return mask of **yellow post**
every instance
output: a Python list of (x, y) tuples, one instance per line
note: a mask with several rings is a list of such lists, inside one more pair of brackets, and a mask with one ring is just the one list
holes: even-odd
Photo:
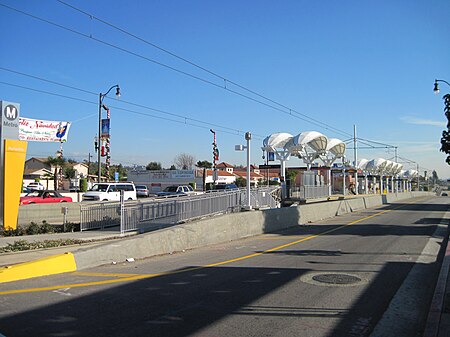
[(22, 190), (22, 185), (24, 168), (27, 146), (27, 142), (18, 140), (4, 139), (4, 146), (5, 150), (4, 155), (4, 185), (4, 208), (3, 212), (4, 216), (4, 228), (16, 229), (17, 225), (20, 199), (20, 194)]

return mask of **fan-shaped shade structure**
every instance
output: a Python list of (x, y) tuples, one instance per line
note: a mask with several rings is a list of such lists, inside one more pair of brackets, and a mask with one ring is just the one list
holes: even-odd
[(402, 172), (403, 165), (398, 163), (395, 163), (395, 166), (393, 168), (393, 174), (395, 175), (400, 174), (401, 170)]
[(293, 145), (296, 146), (300, 145), (304, 147), (309, 147), (315, 152), (319, 154), (324, 154), (327, 148), (328, 138), (324, 135), (316, 131), (305, 131), (296, 136), (292, 139)]
[(358, 163), (357, 168), (363, 171), (367, 170), (366, 169), (366, 167), (369, 162), (369, 160), (365, 159), (360, 159), (360, 161)]
[(326, 151), (330, 153), (337, 158), (342, 158), (345, 154), (346, 148), (346, 144), (340, 140), (336, 138), (330, 138), (327, 143), (326, 150)]
[(276, 152), (278, 148), (279, 151), (280, 150), (284, 149), (286, 145), (293, 137), (291, 134), (287, 133), (275, 133), (270, 135), (263, 140), (263, 150), (265, 150), (271, 152)]
[(386, 160), (386, 164), (383, 170), (383, 173), (387, 175), (391, 175), (392, 174), (392, 170), (395, 163), (389, 160)]
[(407, 170), (404, 175), (406, 175), (404, 176), (411, 179), (417, 177), (418, 173), (416, 170)]
[(377, 158), (372, 160), (367, 163), (366, 168), (367, 171), (372, 174), (380, 174), (383, 170), (385, 167), (387, 163), (385, 159), (381, 158)]

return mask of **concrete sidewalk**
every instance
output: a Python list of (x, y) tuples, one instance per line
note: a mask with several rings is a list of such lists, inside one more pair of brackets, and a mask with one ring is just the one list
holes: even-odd
[(37, 249), (7, 253), (0, 253), (0, 267), (9, 266), (21, 263), (28, 262), (54, 255), (61, 254), (68, 252), (74, 252), (78, 250), (96, 246), (112, 240), (120, 240), (126, 237), (137, 235), (133, 232), (127, 233), (122, 236), (118, 227), (112, 227), (104, 230), (77, 232), (46, 234), (20, 236), (0, 237), (0, 247), (5, 247), (13, 244), (17, 241), (22, 240), (29, 242), (40, 242), (48, 240), (65, 240), (67, 239), (84, 241), (84, 243), (74, 245), (51, 248), (47, 248)]
[(450, 251), (449, 236), (446, 243), (445, 253), (436, 286), (427, 321), (423, 337), (446, 337), (450, 336)]

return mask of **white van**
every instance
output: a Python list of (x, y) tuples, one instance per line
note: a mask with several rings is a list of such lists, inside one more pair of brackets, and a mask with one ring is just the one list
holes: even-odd
[(93, 185), (92, 189), (85, 193), (82, 197), (83, 201), (120, 201), (120, 192), (124, 190), (124, 200), (137, 200), (137, 196), (135, 187), (133, 183), (97, 183)]

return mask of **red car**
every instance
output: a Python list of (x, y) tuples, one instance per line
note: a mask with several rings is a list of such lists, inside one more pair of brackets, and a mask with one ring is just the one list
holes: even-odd
[(57, 192), (52, 190), (41, 190), (39, 191), (33, 191), (27, 194), (23, 197), (20, 197), (20, 205), (32, 204), (37, 203), (55, 203), (68, 202), (72, 202), (72, 198), (63, 196)]

